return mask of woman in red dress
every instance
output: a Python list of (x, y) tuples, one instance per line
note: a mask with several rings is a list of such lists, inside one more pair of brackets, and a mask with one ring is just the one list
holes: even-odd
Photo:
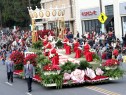
[(44, 47), (45, 51), (45, 56), (48, 56), (49, 54), (49, 52), (52, 47), (51, 43), (49, 41), (48, 44)]
[(81, 51), (82, 53), (81, 47), (78, 47), (75, 53), (75, 58), (80, 58), (81, 56)]
[(90, 46), (87, 41), (86, 43), (85, 41), (84, 50), (84, 54), (85, 56), (88, 51), (89, 53)]
[(69, 41), (67, 37), (66, 36), (63, 42), (64, 44), (64, 50), (66, 48), (67, 44), (68, 40)]
[(45, 49), (51, 49), (52, 47), (50, 40), (45, 47)]
[(78, 48), (80, 44), (79, 45), (78, 39), (75, 39), (74, 44), (74, 51), (75, 53)]
[(69, 42), (67, 42), (66, 48), (65, 48), (67, 56), (68, 55), (72, 54), (71, 53), (71, 43)]
[(89, 62), (93, 61), (93, 53), (89, 51), (90, 49), (90, 44), (89, 46), (88, 42), (86, 42), (84, 48), (84, 55), (86, 59), (87, 62)]
[[(57, 53), (55, 48), (52, 48), (49, 54), (50, 59), (52, 62), (52, 68), (55, 69), (59, 69), (59, 65), (58, 67), (59, 63), (59, 57), (58, 53)], [(52, 55), (52, 56), (51, 57), (51, 55)]]
[(46, 46), (48, 43), (48, 38), (46, 34), (43, 40), (43, 46)]

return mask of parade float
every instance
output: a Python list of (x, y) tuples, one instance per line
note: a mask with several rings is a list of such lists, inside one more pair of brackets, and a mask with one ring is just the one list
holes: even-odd
[[(108, 82), (110, 81), (119, 79), (123, 77), (124, 71), (120, 69), (120, 64), (117, 60), (113, 59), (106, 60), (103, 62), (101, 61), (95, 52), (91, 52), (93, 53), (93, 61), (89, 62), (86, 59), (82, 54), (80, 58), (76, 58), (72, 56), (74, 55), (73, 51), (71, 55), (65, 55), (65, 51), (63, 48), (59, 49), (50, 50), (51, 52), (51, 54), (49, 55), (45, 55), (45, 50), (40, 49), (39, 47), (33, 46), (34, 47), (29, 49), (31, 50), (29, 52), (25, 52), (25, 55), (22, 55), (20, 52), (16, 51), (11, 54), (11, 59), (14, 60), (15, 66), (15, 70), (14, 74), (19, 76), (19, 77), (23, 78), (23, 65), (25, 65), (28, 60), (34, 65), (35, 69), (36, 72), (34, 77), (33, 80), (36, 81), (42, 85), (46, 87), (52, 87), (61, 88), (64, 86), (71, 86), (83, 84), (84, 86), (86, 83), (97, 84), (101, 84), (104, 82)], [(18, 55), (19, 57), (16, 56)], [(58, 53), (58, 57), (57, 55)]]
[[(80, 55), (76, 55), (76, 54), (72, 52), (68, 53), (65, 53), (65, 49), (63, 47), (63, 41), (58, 39), (56, 42), (56, 48), (50, 49), (44, 47), (45, 45), (44, 46), (45, 43), (40, 42), (38, 38), (38, 34), (36, 32), (35, 28), (35, 24), (34, 20), (38, 18), (50, 19), (54, 18), (52, 19), (58, 18), (60, 21), (62, 17), (63, 19), (64, 13), (64, 9), (50, 9), (48, 10), (35, 8), (37, 9), (33, 10), (30, 7), (29, 9), (29, 13), (31, 17), (32, 23), (32, 47), (30, 47), (28, 52), (25, 52), (25, 54), (23, 54), (17, 51), (14, 51), (11, 55), (11, 59), (14, 61), (15, 65), (15, 69), (14, 74), (19, 76), (23, 78), (23, 65), (25, 65), (26, 61), (30, 60), (30, 62), (34, 65), (35, 69), (36, 72), (34, 77), (33, 80), (36, 81), (42, 85), (46, 87), (51, 87), (62, 88), (62, 87), (67, 85), (69, 86), (82, 84), (84, 85), (87, 83), (95, 84), (98, 83), (108, 82), (111, 80), (115, 80), (120, 78), (123, 77), (124, 71), (120, 69), (120, 64), (117, 60), (113, 59), (106, 60), (102, 61), (101, 60), (98, 56), (94, 49), (90, 49), (90, 55), (88, 56), (92, 55), (92, 59), (91, 61), (89, 57), (83, 56), (82, 50), (80, 50), (78, 51)], [(68, 44), (68, 49), (69, 47), (74, 50), (72, 46)], [(50, 55), (49, 53), (50, 51)]]

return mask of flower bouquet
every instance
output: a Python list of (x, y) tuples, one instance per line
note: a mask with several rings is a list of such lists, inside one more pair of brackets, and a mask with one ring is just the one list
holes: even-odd
[(103, 63), (102, 66), (105, 67), (106, 70), (115, 69), (118, 67), (119, 63), (116, 59), (107, 59), (109, 60), (105, 60), (107, 61)]
[(86, 82), (91, 82), (89, 83), (97, 82), (104, 81), (109, 79), (109, 77), (102, 75), (105, 73), (99, 68), (98, 67), (95, 71), (89, 68), (88, 67), (86, 71), (85, 69), (85, 77), (84, 78)]
[(15, 62), (13, 63), (15, 64), (19, 64), (23, 63), (24, 56), (21, 52), (17, 51), (16, 51), (12, 52), (12, 54), (10, 55), (10, 59)]
[(18, 51), (15, 51), (13, 52), (12, 53), (10, 56), (10, 58), (14, 63), (15, 65), (14, 66), (15, 70), (22, 70), (23, 69), (24, 55), (23, 53), (22, 55), (22, 53)]
[[(83, 83), (84, 82), (84, 78), (85, 74), (84, 70), (76, 69), (75, 68), (75, 72), (74, 70), (71, 74), (71, 79), (79, 83)], [(66, 78), (67, 78), (67, 77), (66, 76)]]
[(33, 64), (35, 67), (37, 64), (36, 60), (37, 56), (36, 54), (31, 54), (27, 56), (24, 60), (24, 64), (26, 64), (28, 60), (29, 62), (30, 60), (31, 64)]

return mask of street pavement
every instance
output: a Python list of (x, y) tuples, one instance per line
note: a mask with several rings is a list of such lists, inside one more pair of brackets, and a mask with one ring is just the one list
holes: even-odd
[[(121, 79), (114, 81), (112, 81), (108, 83), (99, 84), (95, 85), (86, 85), (82, 86), (68, 87), (63, 87), (63, 89), (47, 88), (46, 88), (35, 82), (33, 82), (33, 87), (32, 85), (33, 91), (30, 93), (28, 93), (27, 90), (27, 85), (26, 81), (19, 78), (15, 76), (14, 78), (14, 82), (13, 84), (9, 83), (7, 83), (6, 69), (4, 64), (3, 66), (0, 62), (0, 95), (126, 95), (126, 76), (124, 75), (125, 76)], [(126, 64), (124, 64), (123, 63), (122, 68), (126, 70)]]

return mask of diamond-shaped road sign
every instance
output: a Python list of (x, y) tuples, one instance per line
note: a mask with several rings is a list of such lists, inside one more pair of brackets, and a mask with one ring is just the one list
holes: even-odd
[(98, 18), (99, 21), (103, 24), (104, 24), (108, 17), (103, 13), (101, 13)]

